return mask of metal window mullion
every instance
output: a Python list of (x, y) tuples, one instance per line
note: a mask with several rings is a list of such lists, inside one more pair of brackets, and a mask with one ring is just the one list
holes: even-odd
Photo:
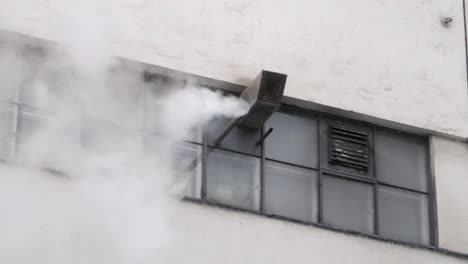
[(23, 128), (22, 127), (22, 121), (24, 113), (23, 112), (24, 107), (23, 98), (23, 88), (24, 84), (20, 86), (19, 97), (19, 103), (17, 104), (16, 125), (15, 135), (14, 139), (13, 156), (13, 160), (17, 162), (18, 156), (19, 145), (21, 144), (21, 135), (20, 137)]
[(202, 168), (201, 187), (201, 198), (203, 201), (206, 197), (207, 191), (207, 156), (208, 152), (207, 127), (208, 126), (204, 125), (202, 130), (203, 136), (202, 154), (202, 158), (201, 163)]
[(375, 180), (373, 187), (373, 191), (374, 215), (374, 234), (378, 236), (379, 236), (379, 230), (380, 224), (379, 226), (379, 221), (378, 190), (377, 171), (376, 167), (375, 150), (375, 134), (376, 130), (375, 127), (372, 127), (372, 134), (373, 132), (372, 139), (372, 150), (371, 148), (372, 154), (371, 152), (373, 159), (372, 158), (373, 165), (372, 163), (373, 172), (373, 176)]
[[(261, 151), (260, 170), (260, 206), (259, 210), (262, 214), (264, 211), (265, 191), (265, 164), (266, 160), (265, 153), (265, 141), (262, 141), (261, 146)], [(263, 138), (264, 132), (265, 134), (264, 128), (262, 125), (261, 131), (261, 135)]]
[(252, 154), (243, 152), (230, 149), (224, 148), (223, 147), (208, 145), (207, 143), (207, 148), (208, 148), (212, 149), (207, 153), (209, 153), (214, 150), (219, 150), (223, 151), (237, 154), (242, 155), (259, 159), (261, 159), (261, 155)]
[(296, 167), (305, 169), (310, 170), (317, 171), (319, 170), (317, 165), (317, 168), (316, 168), (300, 165), (289, 162), (279, 160), (268, 158), (265, 155), (265, 160), (267, 161), (271, 161), (277, 163), (283, 164)]
[(318, 116), (317, 128), (318, 130), (317, 136), (318, 148), (318, 162), (317, 167), (318, 165), (317, 186), (317, 194), (318, 212), (317, 221), (319, 224), (323, 224), (323, 209), (322, 188), (322, 178), (321, 157), (321, 147), (322, 149), (321, 134), (322, 134), (321, 127), (322, 116), (320, 113)]
[(13, 140), (11, 148), (12, 154), (11, 152), (10, 156), (13, 162), (17, 160), (17, 153), (19, 148), (18, 146), (20, 142), (19, 135), (19, 134), (21, 130), (22, 108), (22, 104), (20, 103), (15, 103), (14, 106), (16, 108), (15, 119), (15, 129), (12, 140)]
[(428, 184), (428, 189), (429, 195), (428, 193), (429, 207), (429, 219), (430, 245), (431, 245), (437, 248), (439, 247), (438, 234), (438, 219), (437, 210), (436, 187), (435, 183), (434, 162), (434, 156), (433, 138), (429, 137), (427, 141), (427, 151), (426, 151)]
[[(29, 82), (29, 78), (27, 78), (24, 80), (19, 84), (17, 96), (18, 104), (16, 130), (15, 136), (14, 153), (14, 160), (17, 161), (18, 157), (18, 152), (19, 146), (21, 143), (21, 139), (20, 135), (22, 131), (22, 127), (23, 111), (25, 105), (24, 102), (24, 98), (25, 88), (28, 84)], [(26, 62), (22, 61), (22, 67), (25, 67)]]
[(347, 180), (355, 181), (370, 184), (375, 184), (377, 181), (375, 179), (371, 178), (358, 176), (354, 175), (326, 169), (322, 169), (321, 171), (325, 174), (329, 176)]
[(379, 185), (393, 188), (410, 192), (412, 192), (425, 195), (429, 195), (430, 193), (431, 192), (426, 192), (414, 189), (407, 188), (405, 187), (397, 186), (395, 185), (377, 181), (378, 186)]

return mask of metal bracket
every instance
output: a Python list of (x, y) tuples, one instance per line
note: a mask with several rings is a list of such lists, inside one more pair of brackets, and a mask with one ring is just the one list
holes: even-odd
[(257, 146), (261, 145), (268, 136), (272, 133), (273, 129), (274, 128), (271, 128), (266, 132), (265, 133), (256, 143), (256, 147)]

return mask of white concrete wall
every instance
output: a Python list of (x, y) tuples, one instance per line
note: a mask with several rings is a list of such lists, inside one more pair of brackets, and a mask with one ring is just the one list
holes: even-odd
[(436, 179), (439, 231), (439, 242), (441, 247), (461, 252), (468, 252), (468, 201), (467, 197), (468, 179), (468, 145), (437, 137), (433, 137), (433, 143), (435, 151), (434, 160), (434, 164)]
[[(130, 263), (146, 264), (153, 263), (223, 263), (227, 264), (250, 263), (364, 263), (390, 263), (442, 263), (447, 264), (466, 263), (466, 261), (423, 250), (418, 250), (372, 240), (242, 213), (184, 202), (175, 202), (176, 206), (168, 210), (168, 201), (142, 210), (153, 218), (141, 223), (126, 222), (125, 215), (112, 214), (119, 205), (110, 203), (105, 206), (95, 201), (83, 199), (79, 185), (69, 180), (54, 176), (40, 175), (23, 170), (16, 171), (12, 175), (0, 167), (2, 182), (0, 186), (0, 210), (2, 214), (0, 221), (0, 263), (19, 264), (44, 263), (50, 264), (69, 263), (113, 263), (117, 264)], [(141, 233), (136, 242), (125, 236), (126, 231), (136, 227)], [(164, 223), (166, 229), (171, 230), (167, 233), (158, 233), (158, 237), (151, 237), (153, 228), (157, 228), (160, 223)], [(147, 249), (146, 241), (157, 242)], [(114, 229), (109, 228), (109, 223), (114, 224)], [(143, 248), (131, 248), (135, 246)]]
[[(0, 27), (59, 41), (67, 40), (78, 35), (64, 22), (72, 16), (74, 25), (83, 24), (82, 30), (94, 31), (105, 24), (105, 30), (101, 33), (109, 39), (108, 49), (117, 55), (217, 79), (246, 85), (262, 68), (288, 73), (287, 95), (405, 123), (467, 137), (468, 133), (468, 101), (466, 79), (462, 1), (456, 0), (379, 0), (330, 1), (320, 0), (295, 0), (286, 2), (278, 0), (187, 0), (183, 1), (161, 0), (134, 0), (100, 1), (91, 8), (78, 7), (71, 1), (1, 0), (0, 21)], [(454, 20), (448, 29), (441, 26), (440, 19), (446, 16)], [(100, 19), (89, 20), (88, 12), (96, 13)]]

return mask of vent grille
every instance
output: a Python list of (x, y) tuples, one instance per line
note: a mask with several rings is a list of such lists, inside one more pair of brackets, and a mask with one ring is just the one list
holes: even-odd
[(239, 125), (255, 129), (260, 129), (268, 119), (281, 105), (282, 98), (287, 78), (287, 75), (279, 73), (262, 70), (262, 71), (248, 88), (241, 94), (241, 98), (248, 102), (251, 106), (247, 115), (246, 115), (240, 120)]
[(263, 75), (261, 79), (258, 98), (260, 101), (273, 104), (281, 104), (281, 101), (286, 81), (287, 76), (284, 74), (274, 72), (266, 71), (261, 72)]
[(355, 169), (355, 170), (367, 172), (369, 168), (369, 145), (368, 141), (369, 137), (367, 133), (351, 129), (343, 126), (329, 125), (329, 162), (334, 165), (338, 165), (343, 167)]

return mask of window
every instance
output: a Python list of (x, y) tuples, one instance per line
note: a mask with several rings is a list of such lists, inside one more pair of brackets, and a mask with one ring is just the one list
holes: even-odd
[(243, 209), (258, 210), (260, 201), (260, 159), (258, 158), (217, 149), (210, 149), (207, 159), (206, 197), (208, 201), (213, 201)]
[(305, 222), (317, 222), (318, 202), (316, 198), (317, 194), (317, 182), (318, 174), (316, 170), (308, 169), (267, 160), (265, 163), (264, 208), (266, 214), (287, 217)]
[[(188, 195), (208, 202), (260, 213), (270, 216), (374, 236), (420, 245), (434, 245), (434, 229), (432, 217), (428, 159), (428, 141), (425, 137), (315, 113), (289, 106), (284, 106), (267, 121), (262, 130), (248, 130), (235, 126), (218, 147), (213, 144), (231, 120), (217, 119), (207, 125), (207, 141), (203, 144), (201, 164), (205, 164), (205, 169), (200, 169), (192, 182), (201, 191), (190, 190), (201, 195)], [(259, 144), (263, 134), (271, 128), (272, 132)]]
[(17, 111), (18, 106), (12, 103), (0, 102), (0, 160), (10, 160), (13, 152), (13, 147), (14, 137), (16, 129), (16, 120), (18, 109)]
[(368, 234), (372, 234), (374, 230), (373, 190), (373, 185), (371, 184), (360, 182), (325, 174), (322, 174), (322, 190), (323, 210), (322, 214), (324, 224), (329, 226), (347, 230), (356, 231)]

